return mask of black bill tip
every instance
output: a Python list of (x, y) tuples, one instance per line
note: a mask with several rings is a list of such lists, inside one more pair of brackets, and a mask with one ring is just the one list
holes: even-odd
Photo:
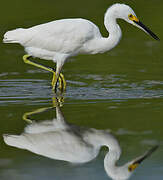
[(150, 35), (156, 40), (160, 41), (159, 37), (155, 34), (147, 27), (140, 21), (134, 21), (134, 23), (135, 23), (145, 30), (149, 35)]
[(141, 157), (136, 160), (133, 164), (139, 164), (147, 158), (155, 151), (158, 149), (159, 145), (157, 145), (153, 147), (149, 150)]

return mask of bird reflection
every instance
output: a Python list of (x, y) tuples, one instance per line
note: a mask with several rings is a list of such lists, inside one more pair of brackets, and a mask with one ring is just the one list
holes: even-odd
[[(7, 134), (3, 135), (5, 143), (8, 145), (23, 149), (25, 149), (37, 154), (53, 159), (67, 161), (73, 163), (85, 163), (90, 161), (96, 158), (102, 146), (107, 146), (109, 150), (106, 155), (104, 159), (104, 167), (106, 172), (108, 176), (115, 180), (124, 180), (129, 179), (135, 169), (141, 162), (152, 154), (156, 150), (158, 146), (152, 148), (144, 154), (127, 163), (122, 166), (117, 166), (116, 163), (119, 159), (121, 154), (121, 149), (117, 140), (108, 130), (99, 130), (92, 128), (86, 128), (77, 126), (66, 122), (60, 107), (58, 103), (54, 103), (56, 107), (42, 108), (32, 112), (24, 114), (23, 119), (31, 123), (25, 127), (24, 132), (20, 135), (9, 135)], [(52, 108), (56, 109), (56, 117), (52, 120), (47, 120), (39, 122), (33, 121), (29, 118), (29, 114), (30, 115), (43, 112)]]

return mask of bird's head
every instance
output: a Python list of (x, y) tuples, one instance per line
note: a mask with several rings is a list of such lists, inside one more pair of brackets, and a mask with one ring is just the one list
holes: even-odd
[[(128, 162), (122, 166), (115, 166), (109, 167), (108, 165), (108, 170), (105, 166), (106, 171), (108, 175), (109, 176), (114, 180), (125, 180), (129, 179), (137, 167), (147, 158), (158, 148), (158, 145), (157, 145), (153, 147), (152, 148), (142, 155), (129, 162)], [(109, 159), (108, 160), (109, 162)]]
[(159, 40), (158, 36), (156, 35), (147, 27), (138, 19), (135, 13), (132, 9), (132, 8), (127, 5), (123, 4), (114, 4), (111, 8), (115, 9), (114, 10), (114, 15), (117, 19), (118, 18), (122, 19), (131, 24), (139, 28), (144, 31), (148, 34), (152, 36), (154, 39)]

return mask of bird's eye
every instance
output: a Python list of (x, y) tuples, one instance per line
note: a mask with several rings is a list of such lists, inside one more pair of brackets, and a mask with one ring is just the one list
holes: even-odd
[(130, 14), (128, 16), (131, 21), (133, 17), (133, 16), (134, 15)]

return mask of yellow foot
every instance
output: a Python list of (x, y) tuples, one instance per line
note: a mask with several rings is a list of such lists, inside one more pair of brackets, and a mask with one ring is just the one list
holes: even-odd
[[(40, 64), (35, 63), (30, 60), (30, 58), (33, 56), (29, 55), (24, 55), (23, 57), (23, 61), (27, 64), (29, 64), (45, 70), (53, 73), (52, 86), (52, 87), (54, 91), (56, 87), (53, 86), (56, 86), (56, 77), (57, 79), (56, 72), (51, 68), (47, 67)], [(66, 82), (63, 74), (61, 72), (58, 78), (59, 82), (59, 88), (62, 92), (66, 90)]]

